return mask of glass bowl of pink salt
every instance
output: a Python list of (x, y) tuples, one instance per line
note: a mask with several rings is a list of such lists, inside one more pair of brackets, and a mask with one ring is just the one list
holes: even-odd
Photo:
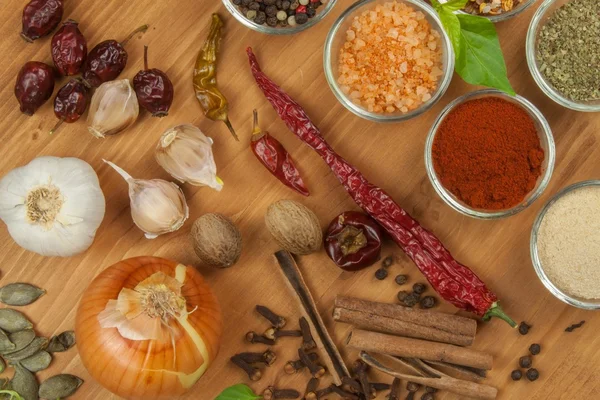
[(420, 0), (362, 0), (355, 3), (342, 13), (330, 30), (324, 46), (324, 68), (327, 81), (337, 99), (349, 110), (360, 117), (377, 122), (398, 122), (418, 116), (428, 110), (443, 96), (451, 81), (454, 68), (454, 54), (451, 42), (433, 8)]

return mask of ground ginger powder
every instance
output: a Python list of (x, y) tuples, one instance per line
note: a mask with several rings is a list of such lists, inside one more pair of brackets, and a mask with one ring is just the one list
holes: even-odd
[(568, 193), (556, 201), (548, 210), (544, 216), (538, 232), (537, 242), (539, 259), (546, 274), (552, 283), (558, 288), (569, 295), (586, 299), (600, 299), (600, 186), (585, 186)]

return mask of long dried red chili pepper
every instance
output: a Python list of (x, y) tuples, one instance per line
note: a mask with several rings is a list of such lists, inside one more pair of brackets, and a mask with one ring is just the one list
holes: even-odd
[(252, 112), (254, 116), (253, 129), (251, 140), (251, 147), (258, 160), (276, 177), (287, 186), (295, 190), (299, 193), (305, 196), (309, 196), (309, 193), (291, 157), (280, 142), (266, 132), (263, 132), (258, 125), (258, 118), (257, 109)]
[(253, 75), (259, 87), (291, 131), (322, 157), (357, 204), (383, 226), (393, 239), (414, 262), (438, 293), (447, 301), (459, 308), (475, 313), (487, 320), (493, 317), (499, 317), (515, 328), (516, 323), (504, 313), (497, 301), (497, 297), (470, 269), (456, 261), (435, 235), (425, 229), (404, 210), (386, 193), (378, 187), (368, 182), (360, 172), (337, 154), (322, 137), (320, 131), (310, 120), (302, 108), (276, 84), (262, 72), (252, 51), (249, 47), (247, 51)]

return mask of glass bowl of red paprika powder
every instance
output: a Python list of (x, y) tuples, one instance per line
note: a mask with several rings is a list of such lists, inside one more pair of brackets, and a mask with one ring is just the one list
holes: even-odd
[(482, 219), (497, 219), (514, 215), (527, 208), (543, 193), (549, 183), (555, 163), (555, 145), (550, 126), (543, 115), (532, 103), (518, 95), (513, 97), (494, 89), (485, 89), (469, 93), (456, 99), (445, 108), (434, 123), (427, 138), (425, 149), (425, 160), (428, 176), (435, 190), (450, 207), (465, 215)]

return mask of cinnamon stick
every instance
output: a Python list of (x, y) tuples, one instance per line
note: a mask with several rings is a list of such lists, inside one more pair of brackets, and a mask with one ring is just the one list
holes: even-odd
[(355, 298), (343, 297), (338, 296), (335, 300), (335, 308), (341, 308), (370, 314), (402, 321), (424, 327), (434, 328), (441, 331), (457, 335), (465, 336), (472, 340), (476, 334), (477, 324), (476, 320), (470, 318), (427, 310), (416, 309), (405, 307), (395, 304), (382, 303), (369, 301)]
[(423, 361), (427, 364), (433, 367), (437, 370), (447, 375), (457, 379), (466, 380), (474, 382), (482, 382), (486, 377), (486, 371), (484, 370), (467, 367), (460, 366), (452, 364), (439, 361)]
[(315, 303), (297, 265), (289, 252), (282, 250), (275, 253), (275, 256), (280, 266), (280, 270), (284, 275), (286, 283), (293, 293), (293, 297), (298, 303), (309, 324), (318, 349), (324, 353), (323, 359), (335, 385), (341, 385), (343, 376), (351, 376), (337, 348), (331, 338), (316, 307)]
[(362, 330), (353, 330), (350, 334), (347, 340), (347, 345), (352, 348), (401, 357), (416, 358), (427, 360), (448, 362), (453, 364), (487, 370), (492, 369), (493, 357), (486, 353), (479, 351), (452, 345), (390, 335)]
[(367, 329), (384, 333), (388, 333), (407, 337), (418, 338), (438, 342), (453, 344), (463, 346), (467, 346), (473, 344), (474, 336), (464, 335), (446, 331), (435, 327), (421, 325), (393, 318), (377, 315), (370, 312), (365, 312), (342, 308), (335, 308), (333, 314), (334, 321), (347, 323), (353, 325), (357, 328)]

